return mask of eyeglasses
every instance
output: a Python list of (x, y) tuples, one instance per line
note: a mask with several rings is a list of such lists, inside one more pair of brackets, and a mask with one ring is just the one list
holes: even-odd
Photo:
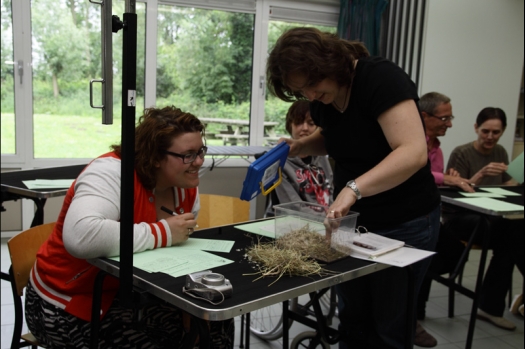
[(185, 154), (180, 154), (165, 150), (164, 151), (166, 154), (181, 158), (183, 161), (183, 163), (188, 164), (194, 162), (198, 155), (203, 160), (208, 150), (207, 146), (204, 146), (200, 148), (198, 152), (196, 152)]
[(445, 122), (452, 121), (455, 117), (451, 115), (451, 116), (444, 117), (438, 116), (433, 115), (429, 113), (427, 113), (428, 116), (433, 117), (439, 119), (443, 122)]

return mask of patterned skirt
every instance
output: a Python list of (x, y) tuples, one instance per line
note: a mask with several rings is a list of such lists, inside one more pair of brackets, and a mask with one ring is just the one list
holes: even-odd
[[(175, 306), (161, 300), (150, 303), (134, 311), (140, 314), (139, 320), (135, 322), (133, 310), (119, 306), (119, 301), (117, 296), (107, 313), (100, 322), (99, 341), (99, 348), (181, 348), (184, 338), (188, 334), (183, 325), (183, 312)], [(68, 313), (42, 299), (35, 291), (30, 282), (26, 288), (25, 305), (25, 316), (30, 331), (36, 337), (43, 347), (50, 348), (89, 348), (91, 333), (90, 323)], [(234, 319), (220, 321), (213, 321), (208, 323), (210, 334), (211, 348), (233, 348), (234, 340)]]

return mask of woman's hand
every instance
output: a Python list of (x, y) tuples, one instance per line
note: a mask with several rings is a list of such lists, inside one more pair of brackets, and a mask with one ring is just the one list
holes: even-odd
[(290, 147), (288, 157), (298, 157), (314, 156), (325, 155), (327, 154), (324, 143), (324, 137), (321, 133), (321, 129), (319, 126), (311, 135), (298, 139), (280, 138), (278, 142), (286, 142)]
[(473, 188), (472, 187), (473, 184), (470, 180), (462, 178), (458, 176), (454, 176), (446, 174), (445, 173), (443, 181), (443, 184), (450, 186), (455, 186), (461, 189), (466, 192), (475, 192)]
[(456, 170), (453, 168), (451, 168), (444, 174), (449, 175), (455, 177), (460, 177), (460, 173)]
[(492, 177), (501, 175), (502, 173), (507, 171), (508, 167), (507, 165), (503, 163), (491, 162), (476, 173), (470, 180), (476, 184), (478, 184), (485, 177)]
[(328, 210), (327, 218), (338, 218), (346, 216), (350, 210), (350, 208), (354, 205), (357, 200), (357, 196), (353, 190), (347, 187), (345, 187), (339, 194), (332, 204)]
[(172, 239), (172, 246), (179, 244), (187, 240), (191, 234), (192, 234), (197, 223), (193, 214), (194, 213), (186, 213), (175, 216), (169, 216), (166, 220), (170, 228)]
[(480, 170), (480, 171), (483, 175), (484, 176), (498, 176), (507, 171), (508, 167), (506, 164), (502, 163), (491, 162)]
[(278, 142), (279, 143), (283, 142), (287, 143), (290, 147), (290, 151), (289, 152), (288, 157), (294, 157), (299, 156), (301, 151), (302, 145), (298, 140), (296, 140), (289, 138), (280, 138)]
[(345, 187), (339, 194), (335, 200), (332, 204), (327, 210), (327, 214), (326, 218), (324, 222), (325, 230), (325, 237), (328, 242), (330, 242), (332, 233), (336, 231), (339, 227), (339, 221), (331, 221), (328, 219), (338, 218), (346, 216), (350, 210), (351, 206), (357, 201), (357, 197), (354, 191), (349, 188)]

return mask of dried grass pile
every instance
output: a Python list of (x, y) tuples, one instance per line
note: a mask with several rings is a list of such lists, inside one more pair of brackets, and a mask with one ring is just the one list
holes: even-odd
[(289, 233), (281, 237), (275, 241), (276, 244), (279, 248), (296, 250), (302, 254), (324, 262), (330, 262), (345, 257), (346, 255), (330, 247), (330, 242), (323, 236), (317, 232), (310, 229), (308, 225), (305, 226), (297, 230), (293, 230)]
[(294, 276), (308, 276), (317, 275), (321, 276), (331, 274), (329, 270), (323, 268), (317, 260), (329, 261), (340, 258), (345, 256), (345, 255), (331, 249), (325, 238), (316, 232), (309, 229), (308, 224), (304, 227), (297, 230), (293, 230), (289, 233), (271, 242), (261, 243), (260, 241), (247, 249), (246, 257), (252, 262), (258, 270), (257, 274), (261, 276), (255, 280), (266, 277), (278, 277), (270, 285), (279, 280), (283, 275)]

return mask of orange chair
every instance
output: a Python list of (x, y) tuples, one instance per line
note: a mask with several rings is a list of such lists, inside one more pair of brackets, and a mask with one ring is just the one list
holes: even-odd
[(207, 194), (200, 194), (200, 201), (201, 209), (198, 216), (197, 223), (200, 229), (247, 221), (249, 220), (250, 206), (249, 202), (241, 200), (240, 198), (227, 196)]
[(10, 239), (7, 243), (11, 261), (11, 266), (9, 270), (9, 280), (11, 284), (15, 309), (15, 322), (12, 340), (11, 348), (20, 348), (30, 346), (36, 349), (39, 344), (35, 337), (30, 333), (22, 334), (22, 329), (24, 320), (24, 316), (22, 304), (22, 298), (24, 289), (28, 284), (30, 272), (35, 262), (37, 253), (41, 245), (48, 239), (54, 228), (55, 222), (33, 227), (18, 234)]

